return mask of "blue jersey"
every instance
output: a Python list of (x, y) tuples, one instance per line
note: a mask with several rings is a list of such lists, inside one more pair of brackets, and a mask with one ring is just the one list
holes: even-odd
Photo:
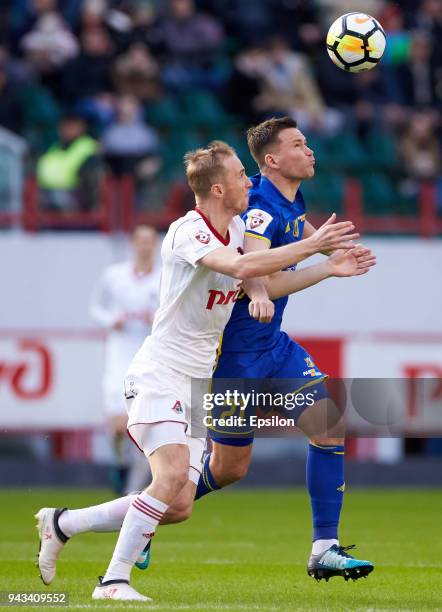
[[(246, 235), (267, 241), (270, 247), (277, 247), (301, 240), (305, 221), (305, 205), (303, 197), (299, 189), (293, 202), (284, 197), (278, 189), (265, 177), (259, 174), (251, 178), (253, 185), (250, 191), (248, 210), (242, 215), (246, 225)], [(279, 341), (281, 333), (280, 328), (288, 297), (283, 297), (274, 301), (275, 309), (275, 314), (270, 324), (262, 324), (250, 317), (248, 310), (249, 299), (246, 295), (236, 301), (230, 320), (224, 331), (220, 349), (222, 353), (231, 352), (249, 352), (262, 351), (273, 348)], [(288, 269), (295, 269), (295, 264)]]

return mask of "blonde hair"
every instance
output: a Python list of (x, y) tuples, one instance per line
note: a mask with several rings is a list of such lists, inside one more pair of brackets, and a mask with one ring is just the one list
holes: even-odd
[(235, 150), (225, 142), (216, 140), (211, 142), (207, 147), (188, 152), (184, 157), (184, 163), (188, 182), (190, 187), (196, 196), (201, 197), (207, 197), (213, 184), (219, 180), (224, 170), (223, 162), (225, 157), (232, 156), (236, 154)]

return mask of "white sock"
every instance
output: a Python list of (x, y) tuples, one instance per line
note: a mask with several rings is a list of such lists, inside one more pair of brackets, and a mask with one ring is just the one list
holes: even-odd
[(125, 516), (118, 540), (111, 561), (102, 582), (110, 580), (129, 580), (132, 568), (139, 555), (154, 534), (157, 526), (168, 507), (168, 505), (153, 497), (144, 491), (133, 500)]
[(68, 510), (62, 513), (58, 521), (60, 529), (68, 538), (79, 533), (91, 531), (102, 532), (119, 531), (131, 503), (138, 495), (128, 495), (99, 505), (80, 509)]
[(312, 555), (316, 555), (320, 554), (324, 552), (328, 549), (334, 544), (339, 545), (339, 541), (336, 539), (319, 539), (313, 542), (312, 551)]

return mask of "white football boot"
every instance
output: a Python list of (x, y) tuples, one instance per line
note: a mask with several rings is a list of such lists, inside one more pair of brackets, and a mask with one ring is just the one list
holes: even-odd
[(40, 545), (36, 564), (40, 571), (40, 576), (45, 585), (49, 585), (55, 577), (56, 571), (56, 562), (59, 555), (65, 544), (69, 538), (62, 533), (58, 525), (58, 517), (67, 509), (51, 508), (41, 508), (35, 516), (37, 520), (37, 528), (40, 541)]
[(152, 602), (152, 599), (139, 593), (125, 581), (114, 580), (110, 580), (103, 583), (103, 577), (99, 576), (99, 583), (95, 588), (92, 595), (92, 599), (97, 600), (109, 600), (109, 599), (125, 601), (135, 601)]

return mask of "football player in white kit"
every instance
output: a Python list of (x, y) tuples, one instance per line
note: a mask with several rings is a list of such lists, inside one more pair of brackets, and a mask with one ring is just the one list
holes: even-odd
[[(91, 304), (91, 315), (94, 320), (108, 331), (105, 348), (103, 383), (103, 400), (105, 415), (112, 437), (115, 465), (112, 474), (112, 486), (117, 493), (143, 488), (147, 484), (148, 476), (144, 460), (140, 466), (139, 456), (127, 436), (127, 411), (122, 382), (131, 361), (145, 339), (151, 332), (154, 314), (159, 304), (160, 278), (161, 268), (155, 261), (155, 254), (158, 242), (158, 235), (154, 228), (141, 224), (133, 230), (131, 244), (134, 256), (129, 260), (111, 265), (103, 273), (93, 293)], [(126, 479), (124, 473), (130, 468)]]
[(273, 304), (268, 298), (263, 282), (255, 278), (271, 274), (323, 250), (349, 247), (358, 234), (349, 234), (354, 228), (351, 222), (334, 223), (334, 215), (309, 238), (283, 247), (241, 254), (245, 227), (238, 215), (246, 209), (251, 183), (233, 149), (218, 140), (206, 148), (187, 154), (185, 158), (187, 178), (196, 198), (196, 208), (171, 225), (162, 245), (162, 270), (160, 306), (155, 317), (152, 333), (134, 358), (125, 381), (128, 401), (128, 433), (149, 460), (153, 478), (151, 484), (140, 494), (131, 495), (97, 506), (75, 510), (43, 508), (36, 515), (40, 540), (38, 564), (43, 581), (48, 585), (55, 578), (57, 557), (69, 537), (85, 531), (112, 531), (122, 527), (108, 570), (93, 592), (92, 599), (150, 600), (129, 585), (131, 570), (140, 553), (152, 537), (170, 504), (179, 505), (179, 499), (193, 500), (200, 472), (205, 440), (189, 436), (191, 378), (210, 378), (220, 336), (228, 320), (241, 283), (251, 299), (250, 315), (263, 322), (269, 322), (273, 313)]

